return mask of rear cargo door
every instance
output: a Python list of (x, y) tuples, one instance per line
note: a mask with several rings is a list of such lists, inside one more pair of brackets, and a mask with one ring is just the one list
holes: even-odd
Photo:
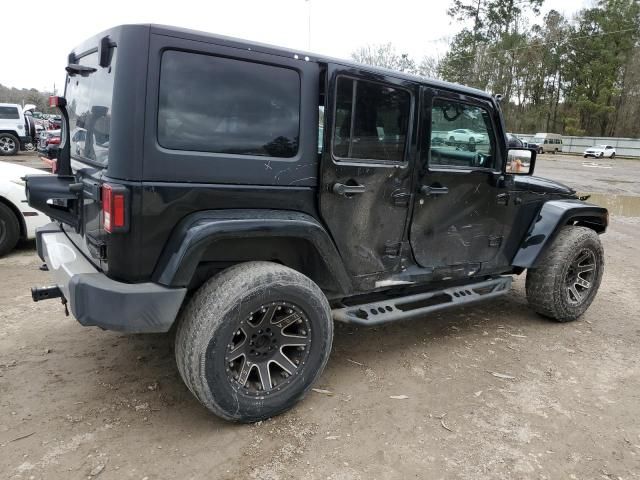
[(87, 75), (69, 73), (65, 93), (69, 115), (71, 166), (78, 183), (82, 184), (82, 201), (80, 229), (65, 228), (75, 245), (81, 249), (94, 264), (101, 267), (105, 256), (105, 245), (100, 196), (102, 177), (108, 165), (109, 154), (114, 81), (117, 65), (117, 46), (111, 45), (107, 56), (107, 66), (104, 60), (100, 62), (100, 50), (96, 49), (85, 54), (79, 54), (74, 60), (76, 64), (95, 70)]

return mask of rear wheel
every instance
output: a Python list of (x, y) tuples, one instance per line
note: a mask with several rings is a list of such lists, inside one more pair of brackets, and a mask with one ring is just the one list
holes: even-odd
[(558, 234), (551, 245), (544, 252), (534, 268), (528, 269), (526, 281), (526, 293), (530, 307), (538, 313), (560, 322), (565, 322), (574, 320), (584, 313), (593, 301), (602, 279), (604, 264), (603, 250), (597, 233), (587, 227), (565, 226)]
[(0, 202), (0, 257), (10, 252), (16, 245), (20, 236), (20, 227), (19, 220), (11, 209), (4, 204)]
[(8, 133), (0, 133), (0, 156), (17, 155), (19, 151), (19, 141), (17, 137), (12, 134)]
[(185, 383), (202, 404), (220, 417), (233, 421), (254, 422), (280, 414), (290, 408), (304, 396), (322, 372), (329, 357), (333, 335), (333, 324), (328, 301), (318, 286), (307, 277), (282, 265), (266, 262), (250, 262), (229, 268), (206, 282), (196, 293), (181, 316), (176, 337), (176, 358), (179, 371)]

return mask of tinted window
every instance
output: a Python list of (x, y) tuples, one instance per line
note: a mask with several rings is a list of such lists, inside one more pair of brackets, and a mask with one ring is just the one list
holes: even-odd
[(430, 137), (430, 164), (437, 166), (468, 168), (496, 168), (495, 139), (489, 112), (479, 107), (445, 99), (436, 98), (433, 102), (432, 111), (432, 129)]
[(166, 51), (162, 58), (158, 120), (158, 141), (164, 148), (232, 154), (280, 157), (293, 157), (297, 154), (299, 134), (300, 82), (298, 73), (292, 70), (255, 63), (211, 56), (174, 51)]
[(15, 107), (0, 106), (0, 119), (19, 119), (19, 113), (17, 108)]
[(334, 127), (333, 150), (335, 157), (363, 160), (403, 161), (410, 117), (411, 96), (408, 92), (381, 84), (341, 77), (337, 83), (335, 120)]
[(83, 65), (94, 67), (96, 71), (85, 77), (78, 75), (68, 78), (65, 96), (67, 101), (69, 116), (71, 145), (70, 150), (72, 156), (81, 160), (88, 160), (106, 165), (108, 161), (112, 101), (116, 63), (116, 48), (112, 48), (111, 67), (105, 68), (98, 66), (98, 53), (96, 52), (81, 58), (78, 62)]

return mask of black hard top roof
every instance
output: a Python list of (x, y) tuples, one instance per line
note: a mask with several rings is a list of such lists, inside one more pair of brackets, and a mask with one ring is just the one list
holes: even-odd
[[(487, 99), (492, 99), (491, 95), (484, 91), (462, 85), (400, 72), (380, 67), (376, 67), (347, 60), (325, 56), (302, 50), (295, 50), (262, 43), (178, 27), (153, 24), (143, 24), (138, 25), (120, 25), (99, 34), (92, 38), (99, 38), (114, 30), (129, 28), (149, 28), (152, 34), (169, 36), (238, 48), (256, 51), (273, 55), (283, 56), (291, 58), (297, 55), (299, 59), (320, 63), (330, 63), (362, 70), (418, 83)], [(76, 53), (83, 50), (74, 49)], [(83, 46), (88, 43), (84, 41)]]
[(376, 67), (342, 59), (325, 56), (302, 50), (296, 50), (215, 34), (170, 26), (150, 24), (152, 33), (191, 39), (241, 48), (250, 49), (266, 53), (289, 57), (297, 56), (304, 60), (306, 56), (313, 62), (338, 64), (344, 66), (357, 68), (376, 73), (392, 76), (398, 78), (430, 85), (486, 98), (491, 98), (490, 94), (481, 90), (457, 84), (404, 73), (380, 67)]

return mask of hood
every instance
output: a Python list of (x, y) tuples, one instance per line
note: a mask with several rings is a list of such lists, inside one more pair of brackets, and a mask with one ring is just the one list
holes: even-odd
[(532, 176), (520, 175), (515, 175), (515, 186), (517, 190), (524, 191), (528, 191), (538, 193), (555, 193), (565, 195), (573, 195), (577, 192), (575, 190), (561, 183), (544, 178)]
[(25, 166), (0, 161), (0, 180), (16, 180), (26, 175), (40, 175), (47, 174), (48, 172)]

